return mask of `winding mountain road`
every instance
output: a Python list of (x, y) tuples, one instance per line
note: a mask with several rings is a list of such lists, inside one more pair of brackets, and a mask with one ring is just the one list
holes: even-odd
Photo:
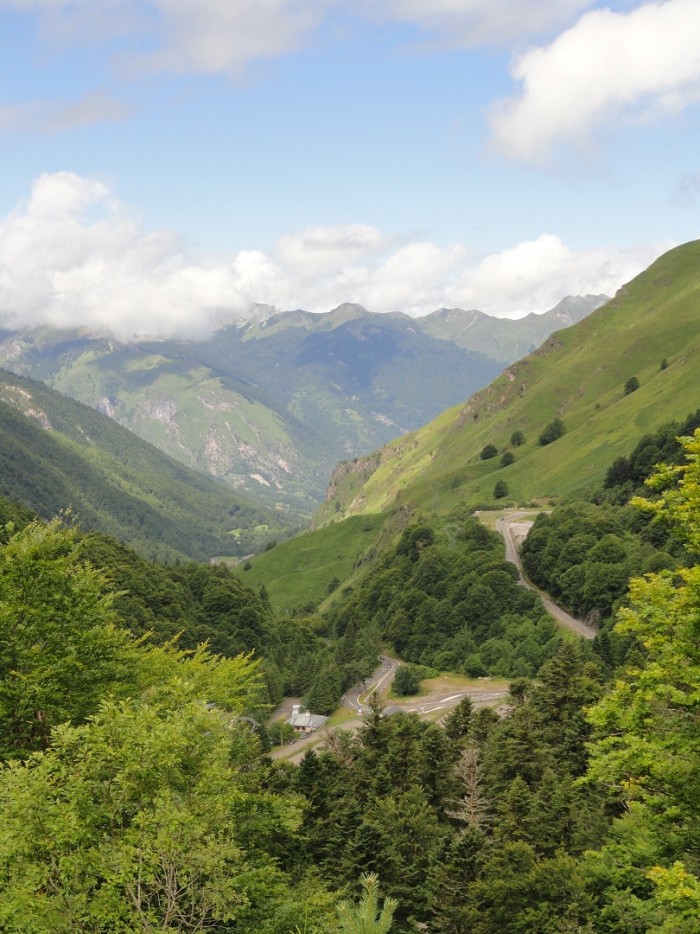
[(367, 698), (376, 691), (379, 695), (390, 684), (400, 664), (399, 660), (381, 656), (382, 665), (374, 671), (372, 675), (350, 689), (343, 697), (341, 701), (342, 706), (356, 711), (360, 717), (368, 709)]
[(547, 612), (560, 624), (584, 638), (592, 640), (597, 634), (594, 628), (569, 614), (552, 601), (549, 595), (535, 586), (526, 576), (520, 559), (519, 546), (525, 538), (534, 521), (532, 511), (514, 511), (496, 520), (496, 528), (504, 539), (506, 560), (512, 563), (518, 571), (520, 583), (537, 594), (540, 598)]
[[(271, 758), (298, 763), (309, 748), (323, 745), (330, 734), (338, 730), (357, 730), (363, 725), (362, 717), (367, 711), (369, 697), (375, 692), (385, 695), (401, 662), (388, 656), (381, 656), (381, 665), (367, 678), (350, 689), (342, 698), (342, 706), (357, 713), (355, 718), (297, 739), (292, 746), (277, 748), (270, 753)], [(526, 537), (537, 513), (533, 511), (514, 510), (496, 520), (496, 528), (504, 538), (506, 557), (518, 570), (520, 584), (538, 595), (548, 613), (560, 624), (586, 639), (593, 639), (597, 633), (595, 629), (567, 613), (554, 603), (549, 596), (529, 581), (524, 572), (520, 558), (519, 546)], [(393, 704), (389, 710), (400, 710), (439, 720), (442, 714), (455, 707), (465, 695), (469, 695), (476, 706), (493, 705), (503, 701), (507, 695), (507, 687), (499, 690), (494, 686), (484, 685), (484, 690), (472, 687), (456, 691), (435, 689), (428, 695), (404, 700)]]
[[(292, 743), (272, 750), (269, 754), (272, 759), (281, 759), (298, 764), (307, 750), (313, 747), (322, 748), (330, 735), (338, 731), (356, 731), (364, 725), (363, 715), (369, 710), (368, 698), (376, 691), (379, 696), (386, 696), (391, 682), (401, 662), (387, 656), (381, 656), (382, 663), (370, 676), (350, 689), (342, 698), (342, 706), (356, 713), (356, 717), (333, 726), (327, 726), (312, 734), (301, 736)], [(483, 679), (483, 686), (475, 684), (462, 688), (456, 687), (453, 680), (446, 677), (431, 684), (430, 693), (423, 695), (394, 701), (385, 709), (386, 714), (401, 711), (438, 721), (459, 703), (463, 697), (469, 696), (476, 707), (497, 705), (505, 700), (508, 694), (507, 683), (491, 679)]]

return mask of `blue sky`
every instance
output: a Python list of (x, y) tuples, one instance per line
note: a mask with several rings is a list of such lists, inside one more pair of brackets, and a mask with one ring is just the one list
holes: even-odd
[(57, 325), (113, 328), (118, 334), (197, 336), (218, 321), (245, 314), (254, 302), (326, 312), (342, 301), (355, 301), (376, 312), (398, 310), (420, 315), (443, 306), (473, 308), (508, 317), (548, 309), (567, 294), (612, 292), (669, 247), (697, 237), (700, 202), (700, 1), (596, 3), (589, 0), (169, 0), (0, 0), (0, 146), (0, 326)]

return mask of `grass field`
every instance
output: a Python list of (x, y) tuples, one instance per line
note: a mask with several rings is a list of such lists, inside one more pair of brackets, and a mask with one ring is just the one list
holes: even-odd
[(282, 613), (317, 607), (338, 586), (350, 576), (357, 561), (373, 543), (386, 520), (384, 515), (355, 516), (317, 531), (305, 533), (252, 558), (249, 570), (244, 570), (244, 565), (239, 565), (235, 570), (246, 584), (258, 590), (264, 583), (275, 612)]

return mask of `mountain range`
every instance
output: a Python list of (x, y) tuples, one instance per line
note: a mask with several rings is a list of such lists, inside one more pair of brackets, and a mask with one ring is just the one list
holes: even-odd
[(517, 320), (497, 319), (476, 311), (443, 309), (417, 320), (401, 313), (371, 314), (357, 305), (345, 304), (326, 314), (258, 308), (252, 320), (222, 326), (209, 340), (125, 342), (87, 330), (59, 331), (45, 328), (0, 333), (0, 367), (37, 379), (112, 418), (181, 463), (220, 480), (242, 494), (294, 516), (308, 516), (322, 500), (331, 471), (339, 460), (355, 458), (419, 427), (489, 383), (507, 365), (539, 345), (553, 331), (582, 319), (605, 300), (605, 295), (568, 298), (548, 312)]
[[(415, 320), (399, 315), (375, 316), (347, 304), (324, 317), (302, 312), (263, 315), (245, 325), (224, 327), (211, 341), (120, 344), (104, 336), (36, 331), (3, 335), (2, 348), (18, 367), (86, 393), (106, 410), (119, 403), (132, 419), (160, 427), (162, 447), (198, 431), (210, 436), (209, 452), (217, 451), (216, 430), (233, 432), (234, 415), (258, 438), (264, 422), (280, 431), (291, 424), (302, 443), (284, 470), (291, 478), (277, 509), (255, 504), (222, 481), (188, 468), (96, 410), (17, 373), (0, 372), (0, 494), (21, 501), (46, 518), (70, 506), (85, 525), (119, 537), (153, 557), (206, 560), (216, 556), (249, 554), (290, 535), (310, 497), (297, 470), (311, 462), (320, 475), (322, 463), (302, 456), (321, 449), (323, 437), (330, 437), (339, 400), (355, 404), (356, 430), (369, 451), (370, 434), (356, 412), (391, 384), (393, 409), (407, 412), (425, 396), (431, 373), (456, 347), (460, 318), (463, 333), (479, 334), (485, 324), (478, 313), (441, 310), (422, 324), (450, 330), (452, 339), (420, 336)], [(557, 331), (535, 350), (507, 368), (488, 385), (422, 425), (365, 454), (345, 458), (334, 470), (325, 500), (313, 519), (317, 527), (351, 515), (443, 510), (464, 502), (474, 507), (559, 499), (597, 484), (614, 458), (628, 453), (642, 435), (700, 408), (698, 299), (700, 291), (700, 241), (667, 253), (611, 300), (570, 327)], [(338, 561), (336, 577), (359, 559), (355, 544), (346, 556), (341, 533), (320, 548), (314, 562)], [(542, 437), (557, 419), (562, 429), (552, 443), (542, 443)], [(420, 359), (419, 348), (430, 347), (444, 356)], [(226, 451), (218, 446), (223, 475), (226, 469)], [(214, 422), (199, 424), (202, 412), (213, 414)], [(267, 360), (254, 383), (253, 365)], [(303, 537), (305, 547), (314, 549), (312, 532)], [(363, 537), (380, 526), (358, 526)], [(516, 322), (503, 322), (501, 340)], [(249, 469), (258, 452), (251, 442)]]

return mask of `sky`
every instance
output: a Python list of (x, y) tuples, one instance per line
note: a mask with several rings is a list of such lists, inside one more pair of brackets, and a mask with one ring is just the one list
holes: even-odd
[(442, 307), (462, 307), (509, 318), (548, 310), (568, 294), (612, 294), (667, 249), (700, 236), (700, 0), (594, 2), (590, 0), (0, 0), (0, 328), (40, 326), (106, 328), (123, 337), (204, 337), (217, 323), (246, 316), (255, 303), (325, 313), (343, 302), (357, 302), (373, 312), (427, 313)]

